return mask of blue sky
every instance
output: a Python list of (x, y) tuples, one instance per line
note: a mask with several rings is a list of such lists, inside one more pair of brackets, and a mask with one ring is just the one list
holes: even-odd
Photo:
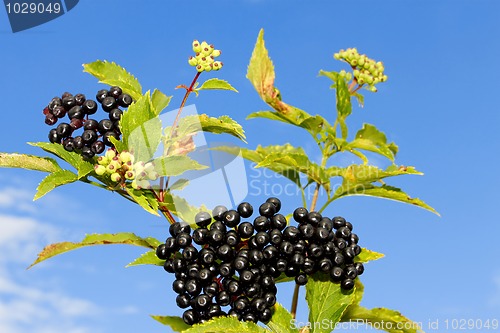
[[(318, 153), (303, 133), (291, 127), (262, 120), (244, 121), (247, 114), (266, 108), (244, 75), (259, 29), (264, 27), (266, 43), (276, 67), (277, 84), (285, 101), (307, 111), (333, 117), (334, 99), (327, 79), (317, 77), (318, 71), (347, 69), (331, 57), (340, 48), (357, 47), (359, 51), (384, 62), (389, 79), (376, 94), (367, 94), (365, 109), (356, 109), (349, 122), (354, 131), (364, 122), (375, 124), (400, 146), (397, 163), (414, 166), (426, 176), (409, 176), (388, 182), (427, 202), (441, 212), (442, 218), (420, 209), (381, 199), (353, 197), (337, 201), (326, 211), (330, 215), (343, 215), (353, 222), (363, 246), (387, 254), (382, 260), (368, 264), (363, 278), (366, 288), (363, 304), (370, 308), (380, 306), (397, 309), (426, 328), (429, 321), (439, 320), (441, 333), (445, 331), (445, 319), (500, 319), (500, 250), (498, 217), (499, 211), (499, 108), (495, 97), (500, 87), (500, 4), (496, 1), (361, 1), (354, 3), (345, 1), (155, 1), (83, 1), (68, 14), (34, 29), (12, 34), (5, 12), (0, 9), (0, 79), (3, 129), (0, 133), (0, 152), (41, 153), (25, 142), (45, 140), (49, 128), (43, 123), (42, 108), (50, 98), (65, 91), (82, 92), (91, 95), (100, 88), (93, 77), (81, 72), (81, 64), (100, 59), (115, 61), (136, 75), (145, 89), (159, 88), (174, 97), (170, 108), (178, 107), (182, 96), (173, 87), (191, 82), (194, 69), (186, 64), (193, 39), (207, 40), (223, 51), (224, 68), (216, 75), (231, 82), (240, 92), (206, 92), (192, 100), (198, 111), (215, 116), (227, 114), (244, 124), (249, 146), (290, 143), (302, 146), (315, 157)], [(169, 332), (149, 318), (148, 314), (180, 315), (174, 303), (171, 288), (173, 277), (156, 267), (123, 268), (143, 250), (124, 246), (90, 248), (69, 253), (26, 271), (38, 251), (50, 242), (81, 239), (85, 233), (130, 231), (165, 239), (167, 224), (112, 194), (80, 184), (60, 188), (33, 204), (32, 198), (42, 173), (1, 169), (0, 174), (0, 331), (5, 333), (86, 332)], [(256, 205), (264, 200), (264, 181), (286, 184), (283, 180), (266, 177), (248, 168), (249, 181), (255, 180), (246, 199)], [(289, 307), (292, 286), (280, 285), (278, 300)], [(300, 204), (300, 197), (287, 197), (283, 208), (290, 211)], [(307, 320), (305, 300), (299, 305), (299, 321)], [(346, 155), (337, 161), (344, 164), (358, 161)]]

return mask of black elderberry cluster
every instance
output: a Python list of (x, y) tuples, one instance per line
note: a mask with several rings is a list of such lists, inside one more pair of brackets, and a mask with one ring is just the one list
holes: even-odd
[[(117, 86), (113, 86), (108, 90), (104, 89), (97, 92), (96, 97), (97, 102), (87, 98), (82, 94), (73, 95), (67, 91), (60, 97), (54, 97), (44, 109), (45, 123), (50, 126), (55, 125), (58, 121), (66, 116), (69, 118), (69, 122), (63, 122), (58, 124), (56, 128), (51, 129), (48, 136), (50, 142), (62, 144), (65, 150), (70, 151), (76, 151), (86, 158), (91, 158), (97, 154), (101, 154), (105, 150), (105, 146), (113, 147), (110, 137), (119, 140), (121, 133), (118, 124), (123, 112), (119, 107), (126, 108), (133, 102), (131, 96), (123, 92), (121, 88)], [(88, 117), (97, 113), (98, 107), (98, 102), (101, 106), (102, 110), (108, 113), (108, 117), (99, 121)], [(77, 130), (83, 127), (83, 132), (79, 135), (74, 135)]]
[(198, 228), (193, 230), (187, 222), (177, 222), (171, 225), (169, 230), (170, 234), (165, 243), (158, 246), (156, 252), (159, 259), (165, 260), (164, 269), (168, 272), (176, 274), (172, 287), (177, 294), (176, 303), (180, 308), (187, 309), (183, 315), (183, 320), (190, 325), (206, 321), (214, 317), (229, 315), (234, 316), (243, 321), (268, 322), (272, 316), (272, 308), (276, 301), (277, 288), (275, 282), (278, 277), (294, 277), (297, 284), (302, 285), (307, 283), (308, 275), (321, 271), (328, 273), (333, 281), (341, 283), (343, 289), (353, 289), (356, 276), (363, 273), (363, 264), (354, 262), (354, 258), (362, 249), (357, 245), (358, 237), (352, 232), (352, 225), (341, 217), (327, 218), (316, 212), (309, 212), (304, 208), (299, 208), (294, 211), (294, 219), (299, 223), (297, 227), (288, 225), (287, 219), (280, 213), (281, 203), (278, 198), (269, 198), (259, 208), (259, 215), (251, 222), (241, 220), (251, 217), (254, 208), (247, 202), (241, 203), (236, 210), (229, 210), (223, 206), (216, 206), (211, 213), (201, 212), (197, 214), (194, 221)]

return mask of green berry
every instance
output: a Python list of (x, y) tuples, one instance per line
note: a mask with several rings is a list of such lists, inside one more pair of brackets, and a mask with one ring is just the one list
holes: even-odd
[(125, 173), (125, 177), (127, 180), (131, 180), (135, 178), (135, 172), (133, 171), (128, 171)]
[(95, 165), (94, 168), (95, 173), (100, 176), (104, 175), (106, 172), (106, 167), (102, 165)]
[(190, 56), (188, 61), (189, 65), (194, 66), (195, 66), (199, 63), (198, 62), (197, 58)]
[(197, 53), (201, 52), (201, 46), (198, 40), (194, 40), (192, 44), (192, 48), (195, 53)]
[(105, 157), (109, 159), (107, 160), (111, 160), (116, 156), (116, 152), (112, 149), (108, 149), (105, 154)]
[(97, 160), (98, 164), (105, 167), (106, 166), (108, 165), (110, 160), (105, 156), (99, 156)]
[(110, 177), (111, 181), (116, 182), (116, 183), (120, 182), (122, 178), (120, 174), (116, 172), (114, 173), (112, 173)]

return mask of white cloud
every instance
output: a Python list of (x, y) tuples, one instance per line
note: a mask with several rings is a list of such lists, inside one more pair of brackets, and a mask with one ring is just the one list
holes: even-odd
[[(23, 187), (24, 185), (11, 185), (11, 186), (0, 188), (0, 210), (7, 211), (10, 213), (14, 212), (25, 215), (38, 216), (50, 216), (52, 219), (57, 218), (64, 218), (65, 222), (77, 221), (79, 220), (77, 216), (68, 215), (64, 212), (71, 211), (78, 211), (79, 205), (71, 200), (66, 200), (63, 196), (56, 192), (51, 192), (42, 198), (34, 202), (33, 199), (36, 192), (35, 189), (28, 190)], [(64, 204), (65, 210), (60, 209), (62, 201)]]
[(0, 189), (0, 207), (3, 208), (13, 209), (24, 212), (33, 212), (36, 210), (32, 203), (33, 197), (33, 193), (29, 191), (17, 188), (8, 187)]
[[(85, 327), (75, 323), (81, 323), (80, 318), (98, 315), (99, 307), (89, 301), (67, 295), (63, 292), (49, 288), (37, 288), (24, 281), (28, 278), (21, 273), (15, 276), (16, 272), (24, 272), (27, 265), (36, 257), (36, 253), (41, 249), (43, 245), (53, 241), (58, 237), (57, 229), (47, 224), (41, 223), (36, 219), (6, 215), (0, 215), (0, 333), (47, 333), (62, 332), (79, 333), (96, 332), (95, 328)], [(12, 205), (5, 196), (0, 195), (0, 199), (3, 204)], [(22, 198), (22, 194), (15, 197)]]
[[(68, 217), (65, 212), (70, 211), (76, 212), (80, 210), (79, 204), (65, 200), (59, 193), (51, 193), (39, 201), (33, 202), (34, 190), (26, 190), (23, 184), (9, 183), (13, 184), (0, 188), (0, 333), (100, 333), (99, 324), (109, 316), (131, 315), (141, 311), (134, 305), (120, 304), (115, 307), (101, 306), (91, 301), (71, 295), (71, 291), (64, 290), (52, 277), (65, 278), (52, 269), (52, 275), (47, 275), (49, 270), (35, 268), (32, 272), (25, 269), (32, 263), (42, 248), (48, 244), (65, 240), (82, 239), (78, 226), (81, 219), (78, 213)], [(93, 265), (86, 266), (70, 262), (65, 262), (54, 265), (49, 260), (47, 267), (79, 270), (85, 273), (97, 272)], [(57, 221), (64, 221), (65, 227), (59, 227)], [(59, 210), (61, 201), (65, 206), (65, 211)], [(67, 228), (69, 221), (75, 222), (71, 228)]]

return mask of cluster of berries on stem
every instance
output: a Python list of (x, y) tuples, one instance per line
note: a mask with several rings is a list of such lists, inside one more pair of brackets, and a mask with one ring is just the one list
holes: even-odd
[[(66, 92), (60, 97), (54, 97), (44, 109), (45, 123), (51, 126), (56, 124), (58, 120), (67, 116), (70, 122), (61, 122), (54, 128), (50, 130), (48, 137), (50, 142), (55, 143), (62, 144), (65, 150), (78, 152), (84, 157), (89, 159), (104, 152), (106, 146), (113, 147), (113, 142), (109, 139), (112, 137), (119, 141), (121, 133), (119, 127), (119, 121), (123, 113), (122, 108), (126, 108), (133, 102), (131, 96), (123, 92), (121, 88), (117, 86), (113, 86), (108, 90), (104, 89), (97, 92), (96, 97), (97, 102), (91, 99), (87, 99), (84, 94), (73, 94)], [(108, 114), (107, 118), (99, 120), (88, 118), (98, 112), (98, 102), (101, 106), (102, 110)], [(82, 134), (75, 135), (77, 130), (83, 128)]]
[(113, 148), (109, 148), (105, 154), (97, 158), (97, 163), (94, 167), (94, 171), (99, 176), (107, 177), (111, 182), (123, 187), (130, 183), (131, 187), (135, 189), (150, 189), (151, 187), (150, 181), (156, 180), (159, 176), (152, 162), (145, 163), (141, 161), (135, 161), (134, 155), (127, 151), (123, 151), (118, 154)]
[(193, 51), (195, 52), (195, 56), (189, 56), (188, 62), (191, 66), (195, 66), (198, 72), (208, 72), (214, 70), (216, 71), (222, 69), (223, 63), (214, 59), (221, 55), (221, 51), (214, 48), (213, 44), (209, 44), (205, 41), (200, 43), (198, 40), (194, 40), (192, 44)]
[[(348, 63), (352, 68), (355, 81), (361, 86), (367, 84), (370, 91), (377, 92), (375, 85), (379, 83), (387, 81), (388, 77), (384, 73), (384, 66), (382, 62), (377, 62), (374, 60), (369, 58), (365, 55), (360, 55), (356, 48), (349, 48), (345, 50), (341, 50), (333, 55), (336, 60), (342, 60)], [(341, 76), (346, 77), (349, 81), (351, 78), (351, 74), (342, 70), (340, 73)]]
[(176, 304), (184, 310), (183, 319), (189, 326), (220, 316), (234, 316), (243, 321), (268, 322), (272, 316), (277, 293), (276, 279), (293, 278), (298, 285), (305, 285), (310, 275), (320, 271), (328, 274), (333, 282), (340, 282), (343, 289), (353, 289), (354, 279), (364, 271), (362, 263), (355, 263), (354, 258), (362, 251), (358, 244), (358, 236), (352, 233), (352, 225), (339, 216), (332, 219), (322, 216), (317, 212), (309, 212), (304, 208), (297, 208), (292, 215), (299, 226), (290, 226), (285, 216), (280, 214), (281, 202), (278, 198), (269, 198), (259, 208), (257, 217), (251, 222), (241, 220), (252, 217), (254, 209), (248, 202), (240, 203), (236, 209), (229, 210), (223, 206), (216, 206), (211, 213), (201, 212), (195, 216), (196, 227), (194, 231), (187, 222), (176, 222), (169, 227), (170, 237), (156, 248), (158, 259), (165, 260), (163, 269), (176, 275), (172, 286), (177, 295)]

